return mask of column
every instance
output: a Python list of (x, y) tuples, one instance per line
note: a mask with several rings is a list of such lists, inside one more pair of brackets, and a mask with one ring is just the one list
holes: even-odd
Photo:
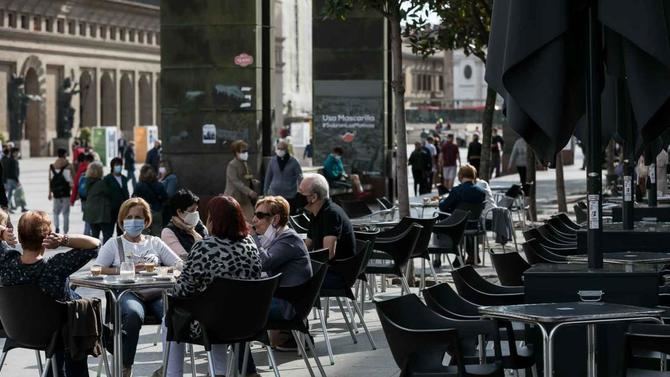
[(113, 79), (114, 83), (116, 100), (115, 109), (115, 126), (120, 130), (121, 102), (121, 76), (121, 72), (118, 68), (114, 70), (114, 77)]
[(134, 95), (135, 99), (134, 103), (135, 123), (133, 126), (141, 125), (140, 116), (140, 98), (139, 91), (140, 79), (141, 73), (138, 71), (134, 71), (134, 79), (133, 77), (134, 85)]
[(96, 106), (96, 120), (94, 126), (100, 126), (102, 122), (101, 114), (102, 98), (101, 89), (102, 85), (101, 84), (102, 71), (99, 67), (95, 67), (95, 77), (94, 79), (96, 83), (95, 91), (96, 101), (95, 100)]

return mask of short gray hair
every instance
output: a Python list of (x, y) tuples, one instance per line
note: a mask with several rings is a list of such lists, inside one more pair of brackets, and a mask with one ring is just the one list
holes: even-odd
[(311, 191), (317, 195), (321, 199), (325, 199), (329, 197), (329, 185), (326, 179), (323, 175), (314, 173), (308, 173), (303, 175), (303, 181), (307, 181), (308, 184)]

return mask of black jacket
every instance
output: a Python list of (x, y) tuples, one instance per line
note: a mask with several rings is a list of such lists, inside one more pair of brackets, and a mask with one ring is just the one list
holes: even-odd
[(63, 327), (63, 340), (65, 343), (65, 349), (73, 360), (80, 360), (84, 359), (89, 355), (96, 357), (100, 356), (102, 352), (102, 345), (100, 341), (102, 330), (101, 303), (100, 299), (96, 298), (90, 299), (80, 299), (67, 302), (67, 320)]

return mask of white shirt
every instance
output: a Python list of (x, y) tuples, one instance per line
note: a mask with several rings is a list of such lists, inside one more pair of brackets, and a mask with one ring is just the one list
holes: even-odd
[(436, 146), (430, 143), (426, 143), (424, 146), (428, 149), (431, 156), (431, 157), (435, 157), (437, 155), (437, 151)]
[[(159, 264), (167, 266), (175, 266), (182, 260), (158, 237), (144, 235), (139, 243), (130, 242), (124, 237), (122, 237), (123, 246), (125, 254), (125, 259), (128, 261), (132, 260), (135, 264), (146, 261), (152, 261)], [(108, 240), (100, 249), (95, 264), (105, 267), (115, 267), (120, 266), (120, 260), (117, 242), (117, 237)]]

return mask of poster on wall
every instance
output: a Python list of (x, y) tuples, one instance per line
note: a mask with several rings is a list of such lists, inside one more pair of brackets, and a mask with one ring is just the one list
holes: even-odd
[(118, 150), (117, 145), (118, 135), (118, 131), (116, 127), (95, 127), (93, 129), (92, 140), (93, 148), (100, 157), (102, 163), (106, 166), (108, 165), (112, 158), (117, 157)]
[(202, 143), (205, 144), (216, 144), (216, 126), (213, 124), (206, 124), (202, 126)]
[(314, 88), (314, 133), (313, 137), (314, 149), (314, 164), (321, 165), (325, 159), (334, 147), (341, 147), (344, 151), (343, 160), (346, 170), (355, 173), (377, 175), (384, 174), (384, 154), (385, 142), (383, 82), (375, 80), (345, 80), (339, 81), (329, 80), (327, 81), (315, 81)]

